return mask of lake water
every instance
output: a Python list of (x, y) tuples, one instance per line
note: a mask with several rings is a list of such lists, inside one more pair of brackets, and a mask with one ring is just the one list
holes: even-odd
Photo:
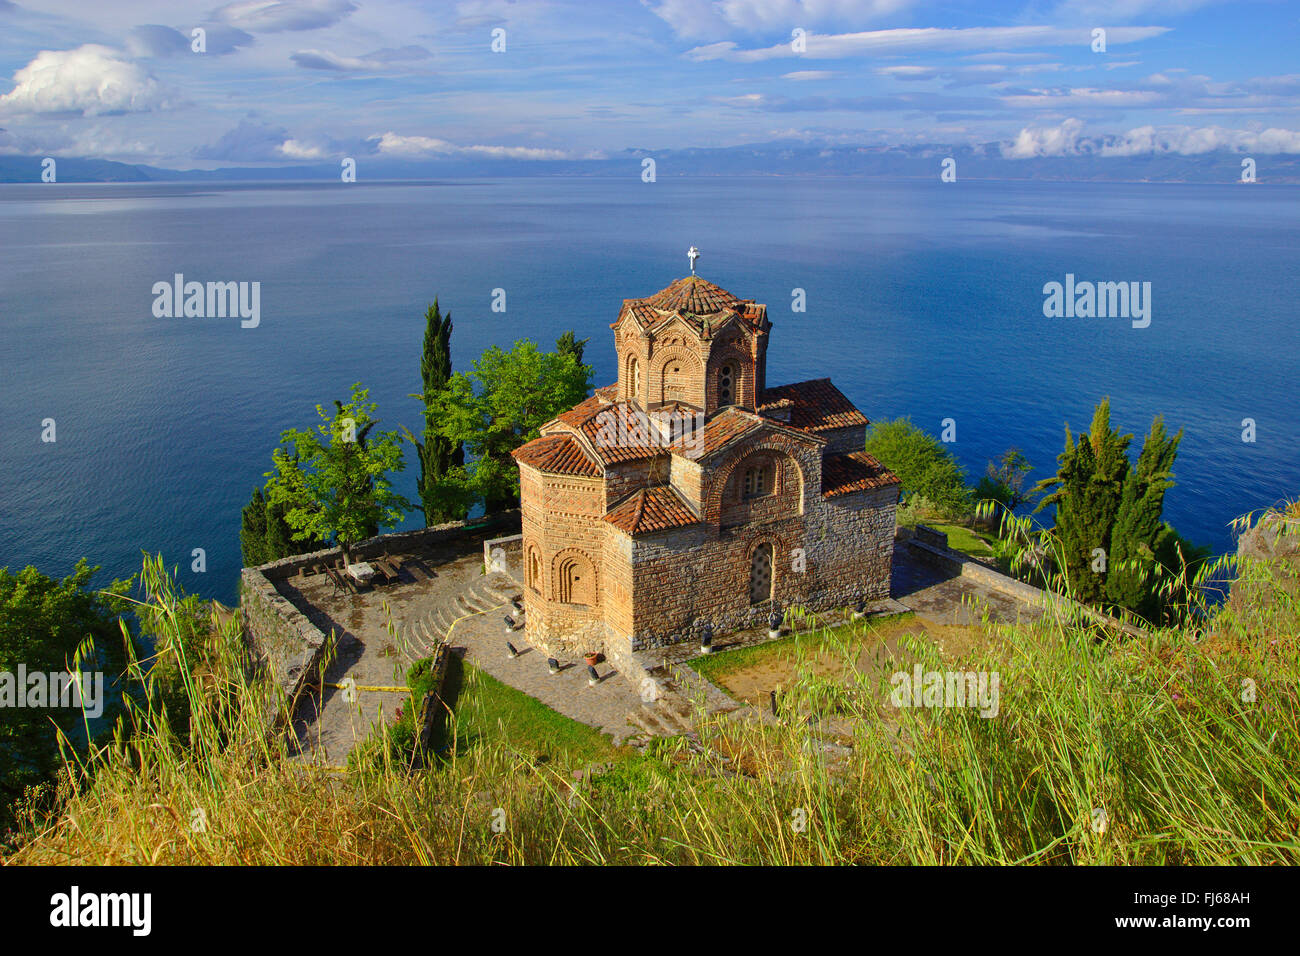
[[(0, 564), (64, 575), (82, 554), (116, 577), (138, 571), (141, 551), (162, 552), (186, 589), (231, 602), (237, 593), (239, 512), (266, 470), (281, 430), (315, 423), (314, 405), (346, 397), (351, 382), (366, 383), (386, 427), (421, 425), (416, 392), (424, 307), (436, 296), (453, 313), (453, 361), (463, 370), (485, 347), (527, 337), (549, 346), (565, 328), (587, 337), (597, 385), (616, 379), (611, 331), (622, 298), (649, 295), (687, 272), (686, 248), (700, 247), (699, 273), (736, 294), (767, 303), (773, 327), (768, 357), (769, 384), (828, 376), (872, 419), (906, 416), (937, 435), (945, 418), (956, 420), (954, 451), (973, 476), (1009, 444), (1023, 448), (1044, 478), (1064, 444), (1064, 422), (1085, 429), (1098, 399), (1111, 396), (1114, 423), (1141, 439), (1156, 412), (1185, 433), (1165, 514), (1184, 535), (1225, 550), (1231, 518), (1300, 493), (1296, 292), (1300, 287), (1300, 187), (1128, 184), (888, 183), (822, 179), (666, 179), (650, 184), (629, 180), (546, 179), (389, 184), (0, 185)], [(1151, 282), (1152, 323), (1138, 330), (1126, 319), (1044, 318), (1043, 285), (1069, 273), (1079, 280)], [(177, 274), (199, 281), (260, 281), (261, 324), (245, 330), (237, 319), (154, 318), (152, 286)], [(413, 500), (416, 465), (410, 455), (399, 487)], [(194, 548), (206, 549), (207, 573), (190, 571)], [(57, 441), (41, 442), (44, 419), (55, 419)], [(807, 311), (791, 311), (795, 288), (806, 290)], [(506, 313), (490, 309), (497, 288), (506, 291)], [(1241, 440), (1246, 418), (1256, 422), (1257, 441)]]

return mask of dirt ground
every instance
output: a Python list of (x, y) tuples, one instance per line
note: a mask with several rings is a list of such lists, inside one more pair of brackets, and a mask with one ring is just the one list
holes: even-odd
[(862, 673), (879, 675), (911, 667), (914, 656), (907, 648), (909, 639), (934, 642), (945, 657), (961, 655), (982, 639), (982, 629), (972, 626), (949, 626), (914, 618), (907, 620), (881, 623), (860, 638), (856, 651), (824, 645), (815, 652), (806, 651), (793, 642), (786, 642), (759, 660), (723, 674), (716, 674), (711, 678), (736, 699), (757, 705), (767, 705), (771, 691), (781, 691), (792, 683), (799, 672), (806, 671), (820, 677), (844, 676), (848, 684), (850, 666)]

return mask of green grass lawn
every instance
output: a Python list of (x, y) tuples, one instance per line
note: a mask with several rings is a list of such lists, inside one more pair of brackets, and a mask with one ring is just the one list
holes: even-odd
[(953, 549), (974, 557), (991, 557), (993, 553), (990, 544), (992, 537), (960, 525), (950, 524), (926, 523), (932, 527), (947, 534), (949, 547)]
[[(622, 754), (605, 734), (560, 714), (534, 698), (499, 681), (453, 654), (449, 659), (442, 699), (452, 713), (444, 715), (433, 740), (433, 751), (443, 757), (471, 755), (476, 751), (515, 754), (538, 764), (548, 763), (567, 770), (610, 760)], [(348, 755), (349, 768), (375, 771), (390, 761), (400, 765), (409, 763), (417, 741), (416, 718), (432, 681), (429, 672), (432, 657), (415, 662), (406, 674), (411, 696), (404, 701), (398, 718), (377, 728)]]
[(976, 558), (990, 558), (993, 552), (990, 546), (996, 539), (990, 534), (975, 530), (965, 525), (900, 514), (898, 522), (900, 526), (913, 527), (920, 523), (947, 534), (949, 547)]
[(579, 766), (612, 758), (617, 752), (609, 738), (593, 728), (558, 713), (534, 698), (499, 681), (453, 655), (445, 684), (445, 695), (454, 712), (454, 718), (445, 725), (437, 745), (440, 752), (450, 745), (449, 735), (454, 731), (455, 747), (460, 754), (486, 743), (499, 744), (543, 762), (554, 762), (564, 766)]

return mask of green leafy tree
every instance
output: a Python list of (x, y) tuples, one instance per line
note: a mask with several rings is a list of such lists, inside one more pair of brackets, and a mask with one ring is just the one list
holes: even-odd
[[(444, 480), (455, 470), (464, 466), (464, 444), (446, 438), (426, 424), (421, 441), (406, 433), (416, 448), (420, 469), (417, 487), (427, 526), (463, 519), (468, 512), (468, 505), (461, 496), (449, 494), (449, 487)], [(452, 374), (450, 339), (453, 327), (450, 313), (442, 317), (436, 297), (434, 303), (426, 309), (426, 323), (421, 360), (422, 391), (417, 397), (425, 403), (426, 411), (433, 396), (445, 388)]]
[(267, 496), (272, 505), (284, 505), (284, 519), (293, 531), (293, 540), (334, 540), (350, 558), (352, 545), (377, 533), (379, 528), (396, 526), (413, 505), (394, 491), (388, 473), (404, 468), (400, 435), (396, 432), (371, 433), (378, 422), (374, 417), (376, 405), (368, 400), (369, 392), (356, 382), (349, 403), (335, 402), (335, 414), (331, 416), (322, 406), (315, 406), (321, 421), (315, 431), (291, 429), (283, 433), (281, 441), (291, 452), (279, 447), (273, 454), (274, 470), (268, 473)]
[[(99, 569), (81, 559), (69, 576), (57, 581), (29, 566), (15, 575), (0, 567), (0, 674), (12, 675), (8, 686), (0, 686), (0, 824), (7, 819), (13, 802), (21, 796), (25, 788), (47, 781), (59, 762), (58, 738), (61, 734), (74, 741), (85, 737), (82, 710), (56, 706), (17, 707), (6, 695), (25, 694), (29, 687), (16, 685), (19, 665), (29, 674), (65, 672), (84, 671), (105, 673), (104, 694), (108, 696), (110, 676), (121, 673), (125, 663), (125, 638), (117, 618), (126, 605), (120, 599), (129, 591), (131, 580), (116, 581), (103, 591), (90, 588), (90, 579)], [(116, 708), (106, 707), (103, 717), (110, 717)]]
[(1024, 484), (1027, 476), (1033, 467), (1020, 449), (1014, 446), (1007, 449), (996, 462), (989, 462), (985, 473), (976, 486), (973, 495), (975, 502), (994, 501), (1011, 511), (1032, 500), (1033, 495), (1025, 489)]
[(971, 490), (966, 486), (964, 471), (953, 455), (938, 439), (916, 427), (907, 417), (874, 423), (867, 432), (865, 450), (897, 475), (901, 482), (901, 493), (908, 498), (923, 498), (938, 510), (943, 517), (957, 518), (966, 513), (971, 506)]
[(462, 443), (472, 458), (470, 465), (450, 471), (438, 492), (456, 500), (481, 500), (488, 515), (516, 506), (519, 500), (518, 470), (510, 452), (537, 436), (541, 425), (584, 399), (590, 392), (592, 369), (577, 360), (572, 351), (544, 353), (530, 340), (515, 341), (509, 352), (493, 345), (474, 362), (471, 373), (454, 373), (446, 387), (433, 395), (426, 409), (426, 426), (450, 441)]

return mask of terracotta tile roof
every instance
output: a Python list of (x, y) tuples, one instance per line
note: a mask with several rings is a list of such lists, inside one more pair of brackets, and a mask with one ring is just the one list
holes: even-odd
[(703, 428), (703, 436), (695, 435), (685, 436), (674, 443), (671, 449), (674, 453), (695, 458), (705, 457), (725, 446), (733, 440), (762, 427), (762, 422), (755, 416), (735, 407), (731, 407), (720, 412), (707, 421)]
[(594, 397), (610, 402), (614, 402), (617, 398), (618, 386), (616, 382), (611, 384), (594, 389)]
[(766, 315), (766, 307), (749, 299), (740, 299), (731, 293), (708, 281), (696, 276), (688, 276), (677, 280), (653, 295), (639, 299), (624, 299), (619, 318), (630, 312), (642, 329), (660, 322), (669, 315), (680, 315), (698, 331), (702, 331), (705, 324), (696, 317), (732, 313), (738, 316), (750, 326), (762, 329)]
[(633, 535), (692, 525), (700, 522), (685, 500), (671, 487), (660, 486), (637, 491), (617, 504), (606, 514), (604, 519), (629, 534)]
[(577, 405), (557, 416), (557, 420), (578, 429), (592, 416), (608, 405), (599, 395), (593, 395)]
[(790, 411), (788, 425), (812, 432), (824, 431), (850, 426), (870, 424), (868, 419), (826, 378), (765, 389), (757, 410), (762, 413), (788, 407)]
[(629, 402), (606, 403), (594, 396), (557, 417), (558, 421), (584, 436), (597, 457), (604, 464), (641, 460), (665, 453), (666, 449), (650, 417)]
[(604, 471), (589, 456), (573, 436), (562, 433), (554, 433), (539, 437), (514, 450), (512, 454), (516, 460), (548, 473), (592, 477), (600, 477)]
[(899, 479), (876, 459), (864, 451), (851, 453), (827, 455), (823, 460), (822, 475), (822, 496), (829, 497), (859, 491), (884, 487), (901, 483)]

